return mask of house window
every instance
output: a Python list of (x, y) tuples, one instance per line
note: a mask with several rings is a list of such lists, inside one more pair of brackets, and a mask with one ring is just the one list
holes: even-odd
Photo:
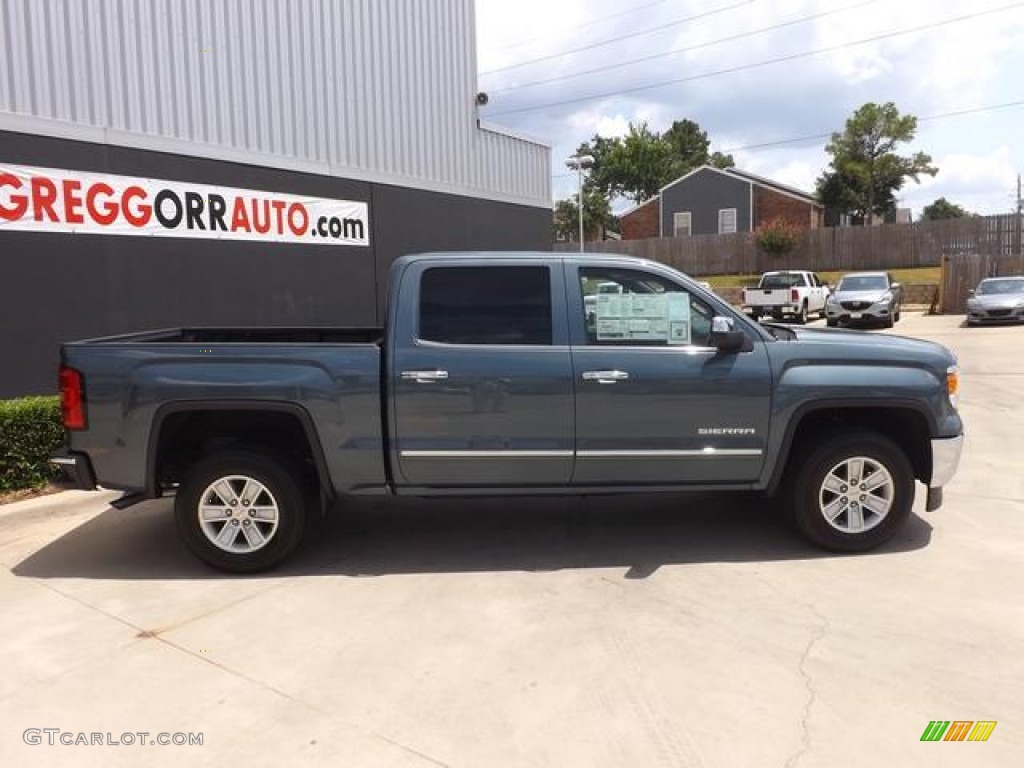
[(673, 214), (673, 233), (675, 237), (687, 236), (691, 235), (691, 212), (688, 211), (684, 212), (677, 212)]
[(726, 209), (720, 209), (718, 213), (718, 228), (719, 234), (729, 234), (736, 233), (737, 229), (737, 208), (728, 208)]

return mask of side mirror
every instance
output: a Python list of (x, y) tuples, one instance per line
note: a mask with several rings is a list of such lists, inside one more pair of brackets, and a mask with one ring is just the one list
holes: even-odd
[(973, 298), (975, 295), (975, 289), (968, 289), (967, 294), (968, 298)]
[(734, 324), (732, 319), (721, 316), (714, 316), (712, 320), (712, 326), (709, 341), (710, 346), (714, 347), (723, 352), (735, 352), (750, 351), (753, 347), (748, 336), (742, 331), (734, 330)]
[(901, 289), (902, 285), (898, 282), (894, 282), (890, 284), (891, 289), (897, 289), (895, 290)]

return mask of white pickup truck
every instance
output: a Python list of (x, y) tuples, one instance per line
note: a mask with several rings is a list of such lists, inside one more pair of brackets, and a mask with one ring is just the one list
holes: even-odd
[(779, 320), (792, 315), (800, 325), (806, 322), (810, 314), (825, 317), (827, 300), (830, 293), (829, 287), (821, 281), (817, 274), (807, 271), (771, 271), (763, 274), (757, 288), (748, 288), (743, 290), (743, 308), (755, 321), (764, 315)]

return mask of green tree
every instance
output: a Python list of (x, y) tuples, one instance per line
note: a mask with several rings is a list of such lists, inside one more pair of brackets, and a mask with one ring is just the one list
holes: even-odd
[(703, 165), (711, 165), (718, 168), (732, 167), (734, 163), (732, 156), (710, 151), (710, 141), (707, 135), (696, 122), (684, 118), (684, 120), (674, 121), (670, 128), (661, 135), (662, 140), (668, 143), (671, 150), (671, 166), (668, 170), (666, 184)]
[(962, 207), (950, 202), (943, 197), (940, 197), (930, 204), (924, 207), (921, 214), (921, 220), (936, 220), (962, 218), (971, 215)]
[(710, 153), (710, 140), (697, 123), (685, 119), (674, 122), (668, 130), (660, 134), (650, 129), (647, 123), (631, 124), (625, 137), (609, 138), (596, 135), (588, 142), (580, 144), (577, 155), (591, 155), (595, 159), (589, 175), (590, 183), (608, 199), (624, 197), (639, 203), (649, 199), (657, 194), (660, 188), (706, 163), (721, 168), (730, 167), (734, 164), (731, 156), (718, 152)]
[(930, 156), (922, 152), (902, 157), (896, 151), (898, 145), (911, 142), (916, 134), (917, 118), (911, 115), (901, 115), (892, 101), (881, 105), (869, 102), (860, 107), (846, 122), (843, 132), (833, 133), (826, 150), (832, 158), (829, 167), (817, 181), (818, 198), (826, 206), (861, 219), (866, 223), (871, 215), (882, 215), (895, 209), (895, 196), (909, 178), (918, 183), (921, 173), (933, 176), (937, 173)]
[[(609, 202), (599, 190), (584, 184), (584, 197), (583, 220), (586, 240), (597, 240), (602, 239), (606, 231), (617, 231), (618, 220), (612, 215)], [(557, 239), (579, 242), (579, 220), (578, 193), (568, 198), (557, 201), (554, 208), (554, 226)]]

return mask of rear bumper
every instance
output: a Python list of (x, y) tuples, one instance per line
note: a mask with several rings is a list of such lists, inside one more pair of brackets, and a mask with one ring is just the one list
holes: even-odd
[(802, 304), (788, 304), (770, 305), (744, 305), (743, 310), (750, 314), (769, 315), (798, 314), (802, 308)]
[(927, 494), (926, 511), (933, 511), (942, 505), (943, 497), (942, 489), (954, 476), (958, 468), (963, 446), (963, 434), (950, 438), (937, 438), (931, 440), (932, 472)]
[(60, 476), (55, 484), (68, 489), (87, 490), (92, 490), (96, 488), (95, 476), (89, 458), (84, 454), (70, 451), (51, 457), (50, 462), (60, 470)]

